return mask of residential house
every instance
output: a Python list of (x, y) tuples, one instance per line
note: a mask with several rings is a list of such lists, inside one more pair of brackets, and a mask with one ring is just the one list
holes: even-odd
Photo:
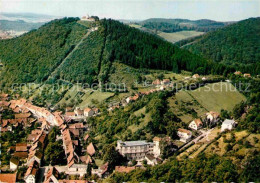
[(202, 77), (203, 82), (204, 81), (208, 79), (206, 77)]
[(94, 114), (96, 115), (100, 112), (99, 108), (95, 108), (97, 107), (93, 108)]
[(237, 71), (233, 74), (237, 75), (241, 75), (243, 74), (239, 71)]
[(141, 141), (126, 141), (124, 142), (120, 140), (117, 141), (117, 146), (116, 148), (122, 156), (126, 157), (129, 160), (142, 160), (144, 159), (146, 154), (151, 154), (153, 153), (153, 149), (155, 145), (155, 144), (151, 142)]
[(191, 77), (195, 79), (196, 79), (200, 77), (199, 74), (195, 74)]
[(39, 166), (38, 162), (34, 161), (29, 165), (29, 166), (24, 176), (24, 179), (26, 183), (36, 183), (37, 175), (39, 167)]
[(83, 116), (84, 113), (83, 110), (79, 109), (81, 108), (76, 108), (74, 111), (75, 115), (78, 116)]
[(11, 171), (15, 171), (18, 167), (19, 163), (19, 160), (17, 158), (13, 157), (10, 159), (10, 169)]
[(150, 154), (148, 154), (145, 156), (145, 160), (147, 161), (147, 164), (152, 166), (156, 165), (163, 162), (162, 161), (160, 158), (156, 158), (156, 157)]
[(222, 132), (226, 130), (231, 130), (235, 127), (236, 123), (234, 120), (226, 119), (225, 120), (222, 124), (221, 127), (221, 132)]
[(95, 153), (95, 148), (92, 142), (87, 146), (87, 153), (91, 156), (93, 156)]
[(210, 121), (211, 123), (215, 123), (219, 121), (220, 115), (220, 114), (216, 112), (211, 111), (207, 113), (206, 114), (206, 119)]
[(95, 111), (90, 108), (85, 108), (84, 111), (84, 116), (88, 117), (92, 117), (95, 113)]
[(163, 79), (161, 82), (161, 84), (165, 85), (170, 84), (170, 79)]
[(29, 118), (31, 115), (31, 113), (22, 113), (20, 114), (15, 114), (15, 119), (22, 118)]
[(94, 169), (92, 168), (91, 174), (94, 175), (94, 174), (101, 178), (103, 178), (107, 177), (109, 172), (108, 171), (108, 165), (109, 167), (108, 163), (105, 163), (105, 164), (98, 168), (99, 169)]
[(34, 142), (38, 135), (36, 134), (29, 134), (26, 141), (28, 144), (32, 144)]
[(202, 128), (203, 124), (201, 120), (199, 119), (195, 119), (189, 124), (189, 128), (194, 129), (192, 130), (197, 130), (201, 128)]
[(16, 181), (16, 173), (11, 174), (9, 173), (10, 174), (0, 173), (0, 182), (3, 183), (15, 183)]
[(44, 183), (59, 183), (58, 179), (59, 175), (59, 174), (58, 170), (54, 167), (50, 167), (48, 170), (46, 176), (45, 174), (45, 178)]
[(36, 150), (31, 151), (29, 154), (27, 163), (28, 165), (32, 162), (35, 161), (39, 163), (40, 166), (42, 158), (43, 157), (42, 153), (38, 150), (34, 149)]
[(129, 103), (133, 101), (135, 101), (139, 98), (139, 94), (135, 94), (134, 96), (131, 96), (126, 99), (126, 102)]
[(251, 78), (251, 74), (247, 73), (245, 73), (244, 76), (245, 77)]
[(27, 144), (25, 143), (17, 143), (16, 146), (16, 152), (27, 152)]
[(153, 85), (160, 85), (161, 84), (161, 80), (157, 79), (153, 81), (152, 84)]
[(177, 134), (180, 138), (180, 142), (181, 141), (185, 143), (191, 140), (192, 134), (192, 132), (188, 130), (180, 128), (180, 130), (179, 128)]

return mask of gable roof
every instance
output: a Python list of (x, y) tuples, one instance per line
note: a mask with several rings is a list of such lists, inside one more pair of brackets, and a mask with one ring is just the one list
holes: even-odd
[(91, 142), (87, 147), (87, 153), (91, 156), (93, 156), (95, 153), (95, 149), (93, 143)]
[(16, 146), (16, 151), (19, 152), (26, 152), (27, 150), (27, 144), (25, 143), (17, 143)]
[(16, 165), (19, 165), (19, 160), (17, 158), (13, 157), (10, 159), (10, 163), (11, 162)]
[(178, 131), (182, 133), (185, 133), (190, 135), (191, 133), (191, 131), (185, 129), (179, 128)]
[(25, 179), (30, 175), (34, 175), (35, 176), (38, 170), (39, 166), (38, 162), (34, 160), (34, 161), (31, 162), (30, 165), (29, 165), (24, 177)]
[(200, 126), (203, 125), (202, 121), (199, 119), (194, 119), (194, 123), (195, 121), (196, 126)]
[(12, 183), (16, 182), (16, 173), (10, 174), (5, 174), (1, 173), (0, 176), (0, 182), (5, 183)]
[(58, 170), (54, 167), (50, 167), (48, 171), (47, 172), (47, 176), (46, 174), (44, 183), (48, 183), (51, 182), (51, 177), (52, 175), (57, 179), (59, 175), (59, 174)]

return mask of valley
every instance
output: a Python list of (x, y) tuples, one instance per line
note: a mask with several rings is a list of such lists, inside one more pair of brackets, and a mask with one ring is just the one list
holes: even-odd
[[(259, 115), (260, 86), (258, 53), (237, 55), (235, 61), (232, 53), (238, 53), (239, 47), (236, 43), (232, 50), (225, 51), (226, 46), (234, 42), (241, 43), (250, 52), (248, 45), (252, 43), (257, 51), (258, 42), (249, 36), (246, 42), (241, 42), (249, 32), (245, 25), (251, 26), (254, 33), (257, 29), (254, 24), (260, 18), (256, 18), (235, 22), (218, 22), (209, 20), (163, 19), (149, 19), (142, 22), (126, 24), (110, 19), (101, 19), (95, 16), (85, 16), (81, 18), (62, 18), (51, 21), (32, 31), (12, 39), (0, 40), (1, 78), (0, 82), (1, 162), (0, 168), (3, 173), (16, 178), (20, 182), (49, 182), (64, 183), (73, 181), (78, 183), (95, 182), (213, 182), (246, 182), (259, 180), (258, 170), (260, 138)], [(221, 59), (210, 53), (215, 48), (221, 50)], [(239, 37), (230, 36), (235, 28)], [(214, 41), (223, 39), (219, 35), (231, 38), (218, 42)], [(237, 58), (242, 58), (238, 64)]]

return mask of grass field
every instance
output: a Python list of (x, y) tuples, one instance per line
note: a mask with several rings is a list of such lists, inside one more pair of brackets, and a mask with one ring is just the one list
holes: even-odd
[(234, 106), (242, 101), (246, 100), (245, 96), (238, 92), (233, 85), (229, 83), (224, 82), (222, 83), (218, 83), (210, 84), (206, 86), (193, 91), (188, 91), (191, 96), (200, 103), (203, 107), (209, 111), (215, 111), (220, 112), (222, 108), (223, 109), (230, 111), (234, 108)]
[(174, 43), (179, 41), (185, 39), (197, 36), (204, 34), (204, 32), (190, 31), (179, 31), (181, 32), (168, 33), (162, 32), (158, 33), (159, 36), (170, 42)]
[(142, 26), (137, 24), (129, 24), (130, 27), (139, 28), (143, 27)]
[[(187, 91), (179, 91), (176, 95), (169, 98), (168, 99), (170, 110), (180, 118), (183, 122), (188, 123), (192, 121), (196, 116), (197, 115), (198, 117), (205, 114), (208, 111), (202, 107), (198, 102), (191, 97)], [(194, 112), (192, 113), (191, 111), (195, 111), (195, 114)]]

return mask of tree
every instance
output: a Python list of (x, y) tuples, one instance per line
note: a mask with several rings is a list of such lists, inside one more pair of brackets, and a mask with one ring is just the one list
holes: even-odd
[(124, 161), (124, 159), (115, 148), (114, 146), (110, 144), (111, 145), (106, 145), (103, 149), (104, 155), (103, 153), (103, 158), (104, 162), (108, 162), (110, 168), (112, 169), (117, 165), (119, 165), (123, 163)]

